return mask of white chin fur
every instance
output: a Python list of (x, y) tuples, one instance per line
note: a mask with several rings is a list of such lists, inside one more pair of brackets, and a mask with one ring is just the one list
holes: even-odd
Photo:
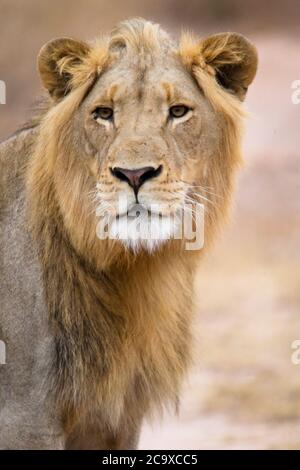
[(175, 237), (178, 229), (178, 224), (173, 216), (166, 217), (168, 216), (161, 217), (157, 214), (145, 212), (136, 217), (132, 217), (129, 215), (125, 215), (118, 218), (114, 218), (107, 222), (102, 221), (98, 224), (97, 233), (99, 238), (107, 238), (121, 241), (125, 247), (135, 252), (144, 249), (150, 252), (154, 251), (169, 240)]

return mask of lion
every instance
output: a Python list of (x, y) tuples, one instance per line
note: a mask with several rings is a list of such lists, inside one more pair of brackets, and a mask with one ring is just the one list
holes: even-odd
[[(1, 296), (0, 337), (6, 346), (6, 364), (0, 366), (0, 447), (6, 449), (136, 449), (143, 420), (168, 406), (178, 406), (181, 385), (191, 359), (193, 304), (193, 281), (198, 265), (228, 216), (236, 174), (242, 162), (240, 146), (244, 113), (242, 102), (257, 70), (257, 50), (244, 36), (234, 33), (221, 33), (202, 39), (185, 32), (177, 43), (158, 25), (141, 19), (133, 19), (121, 23), (109, 34), (91, 43), (65, 38), (52, 40), (40, 50), (37, 67), (48, 95), (35, 118), (0, 145), (1, 179), (0, 215), (1, 225)], [(184, 238), (173, 237), (180, 221), (166, 229), (171, 216), (183, 209), (187, 203), (205, 207), (205, 242), (202, 250), (186, 250)], [(137, 229), (123, 237), (130, 210), (138, 207), (153, 216), (153, 225), (163, 224), (159, 237), (145, 239)], [(107, 237), (99, 237), (98, 223), (105, 212), (105, 217), (116, 216)], [(159, 214), (151, 209), (153, 204), (159, 207)], [(122, 210), (118, 204), (120, 197), (124, 198)], [(148, 227), (147, 217), (142, 225)]]

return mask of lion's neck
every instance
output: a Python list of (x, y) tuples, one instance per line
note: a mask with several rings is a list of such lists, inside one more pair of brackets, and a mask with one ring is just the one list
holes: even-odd
[[(129, 262), (115, 263), (102, 269), (83, 256), (74, 246), (57, 205), (54, 186), (45, 181), (45, 185), (29, 195), (29, 208), (31, 212), (31, 225), (39, 248), (43, 274), (45, 295), (49, 313), (49, 320), (55, 336), (56, 352), (53, 373), (54, 387), (67, 424), (73, 414), (75, 421), (81, 415), (99, 410), (111, 426), (117, 425), (125, 406), (132, 401), (142, 403), (135, 413), (144, 414), (154, 404), (160, 404), (166, 400), (176, 401), (180, 382), (188, 363), (189, 325), (191, 306), (192, 272), (181, 255), (165, 251), (159, 256), (141, 256)], [(143, 400), (137, 397), (142, 394)]]

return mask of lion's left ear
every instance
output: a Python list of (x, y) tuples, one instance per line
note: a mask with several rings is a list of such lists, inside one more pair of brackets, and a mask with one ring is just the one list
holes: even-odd
[(238, 96), (241, 100), (245, 97), (248, 87), (254, 79), (257, 69), (258, 58), (255, 46), (247, 39), (242, 35), (235, 33), (221, 33), (216, 35), (211, 36), (192, 45), (192, 38), (186, 37), (182, 39), (184, 44), (181, 48), (181, 54), (186, 64), (190, 61), (190, 66), (200, 66), (205, 67), (213, 73), (218, 83), (227, 90), (231, 91)]
[(256, 48), (242, 35), (235, 33), (222, 33), (210, 37), (203, 41), (201, 49), (203, 57), (206, 63), (210, 65), (215, 69), (218, 82), (225, 88), (231, 90), (242, 100), (247, 92), (248, 87), (252, 82), (256, 73), (258, 60)]
[(71, 88), (70, 84), (73, 77), (73, 73), (90, 51), (90, 47), (86, 43), (68, 38), (58, 38), (50, 41), (43, 46), (38, 56), (38, 68), (44, 86), (55, 100), (58, 100), (62, 98), (69, 92)]

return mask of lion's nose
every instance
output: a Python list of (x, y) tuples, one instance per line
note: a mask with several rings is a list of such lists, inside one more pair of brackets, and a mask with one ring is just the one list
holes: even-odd
[(133, 189), (136, 195), (137, 195), (139, 189), (143, 183), (157, 176), (161, 173), (162, 169), (162, 165), (158, 166), (160, 167), (155, 168), (150, 166), (137, 169), (128, 169), (124, 168), (116, 167), (110, 169), (111, 173), (117, 178), (122, 181), (126, 181)]

